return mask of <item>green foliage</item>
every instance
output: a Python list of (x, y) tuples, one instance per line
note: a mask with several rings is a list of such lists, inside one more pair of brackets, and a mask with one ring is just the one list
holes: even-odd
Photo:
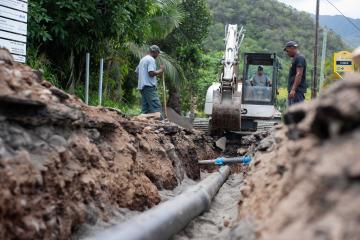
[[(123, 44), (127, 41), (142, 42), (144, 38), (148, 33), (148, 23), (153, 2), (150, 0), (128, 1), (122, 0), (84, 0), (75, 1), (59, 0), (55, 1), (45, 0), (34, 0), (29, 2), (29, 49), (35, 49), (52, 63), (56, 66), (53, 73), (56, 74), (60, 84), (63, 88), (74, 87), (83, 75), (84, 67), (84, 57), (86, 52), (90, 52), (93, 58), (97, 59), (115, 49), (111, 46), (112, 40)], [(122, 49), (121, 46), (116, 46), (116, 50)]]
[(75, 1), (59, 0), (55, 1), (43, 0), (34, 0), (30, 1), (29, 26), (29, 39), (31, 44), (42, 44), (62, 48), (59, 50), (73, 49), (75, 53), (80, 53), (84, 51), (98, 50), (99, 46), (103, 46), (106, 41), (113, 38), (123, 41), (130, 39), (140, 39), (144, 32), (144, 25), (151, 7), (150, 1), (144, 0), (137, 1), (113, 0), (85, 0)]
[(163, 39), (171, 33), (177, 28), (178, 28), (183, 21), (185, 16), (185, 12), (181, 5), (181, 0), (156, 0), (155, 3), (154, 13), (150, 20), (150, 34), (148, 37), (149, 40), (156, 40)]
[(160, 42), (161, 48), (169, 55), (178, 62), (184, 71), (184, 81), (180, 86), (173, 83), (175, 82), (167, 81), (167, 85), (169, 89), (169, 98), (168, 105), (172, 107), (177, 111), (180, 112), (180, 103), (182, 111), (187, 111), (193, 107), (191, 103), (193, 99), (197, 97), (195, 94), (198, 83), (199, 75), (199, 70), (202, 64), (202, 54), (204, 48), (202, 44), (203, 40), (208, 36), (208, 28), (211, 22), (211, 16), (206, 0), (183, 0), (181, 6), (185, 13), (185, 17), (183, 23), (170, 34), (167, 38)]
[(195, 82), (193, 92), (194, 90), (194, 95), (196, 99), (197, 111), (203, 111), (205, 102), (206, 94), (207, 90), (213, 83), (218, 82), (220, 76), (219, 75), (222, 66), (221, 65), (220, 60), (223, 56), (223, 52), (214, 52), (210, 54), (202, 55), (201, 62), (201, 66), (198, 71), (199, 74), (196, 80), (194, 79)]

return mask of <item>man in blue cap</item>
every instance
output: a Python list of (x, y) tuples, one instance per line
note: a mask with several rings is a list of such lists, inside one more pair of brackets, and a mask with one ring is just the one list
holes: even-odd
[(165, 66), (161, 65), (159, 70), (157, 70), (155, 59), (159, 56), (160, 52), (160, 47), (154, 45), (149, 48), (149, 52), (146, 56), (141, 59), (139, 64), (136, 69), (136, 72), (138, 76), (138, 89), (140, 90), (142, 98), (142, 114), (161, 113), (161, 105), (159, 97), (157, 91), (157, 76), (161, 76), (164, 72), (164, 67)]
[(305, 93), (307, 88), (306, 81), (306, 73), (307, 65), (305, 57), (299, 53), (298, 49), (299, 45), (294, 41), (290, 41), (286, 43), (284, 50), (288, 56), (292, 58), (292, 64), (290, 68), (288, 80), (288, 105), (290, 106), (297, 103), (303, 102), (305, 99)]

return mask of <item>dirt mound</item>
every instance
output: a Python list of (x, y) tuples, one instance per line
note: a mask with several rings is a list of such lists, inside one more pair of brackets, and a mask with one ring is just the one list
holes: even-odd
[(252, 168), (244, 185), (241, 189), (242, 197), (239, 203), (239, 223), (232, 231), (231, 239), (327, 239), (331, 240), (352, 239), (359, 239), (360, 233), (360, 210), (358, 206), (360, 201), (360, 150), (359, 146), (360, 136), (360, 74), (355, 74), (331, 87), (319, 100), (295, 106), (286, 114), (285, 119), (287, 126), (281, 126), (268, 137), (261, 142), (256, 153)]
[(200, 176), (197, 160), (215, 157), (212, 141), (195, 132), (182, 129), (176, 125), (164, 122), (130, 119), (113, 109), (89, 107), (82, 103), (79, 99), (56, 88), (42, 78), (41, 74), (26, 66), (1, 62), (0, 68), (0, 239), (69, 239), (70, 235), (83, 223), (94, 223), (100, 218), (105, 221), (111, 217), (111, 209), (122, 207), (138, 210), (152, 207), (160, 201), (158, 189), (173, 189), (183, 178), (185, 173), (194, 180)]

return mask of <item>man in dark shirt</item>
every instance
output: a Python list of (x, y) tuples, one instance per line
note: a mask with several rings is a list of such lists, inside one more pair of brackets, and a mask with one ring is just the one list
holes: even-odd
[(288, 83), (288, 105), (290, 106), (297, 103), (305, 101), (305, 93), (307, 88), (306, 83), (306, 70), (307, 66), (306, 61), (304, 56), (299, 53), (298, 48), (298, 44), (294, 41), (289, 41), (285, 46), (284, 51), (286, 51), (287, 55), (292, 58), (292, 64), (289, 72)]

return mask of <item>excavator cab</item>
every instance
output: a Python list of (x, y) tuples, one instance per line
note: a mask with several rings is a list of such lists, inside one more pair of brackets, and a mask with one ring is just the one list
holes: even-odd
[[(275, 109), (278, 84), (278, 75), (280, 64), (275, 53), (244, 53), (244, 66), (242, 88), (242, 124), (241, 131), (255, 131), (259, 130), (258, 125), (264, 126), (273, 124), (281, 119), (281, 114)], [(259, 74), (259, 66), (264, 70)]]

